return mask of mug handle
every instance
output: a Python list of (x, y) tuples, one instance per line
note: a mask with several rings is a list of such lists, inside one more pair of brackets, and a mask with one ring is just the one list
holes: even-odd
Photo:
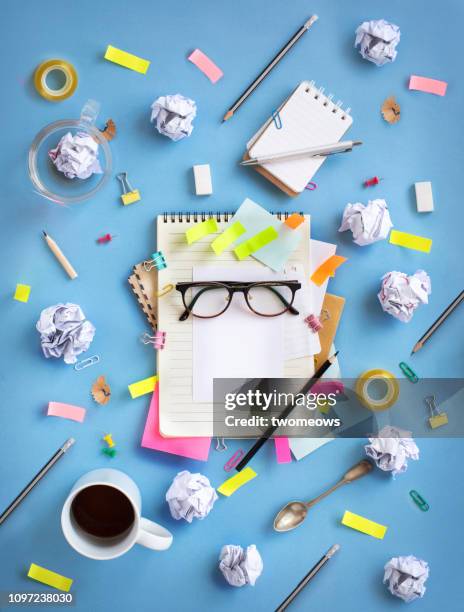
[(171, 546), (173, 539), (173, 535), (168, 530), (156, 523), (145, 518), (141, 517), (140, 520), (140, 526), (137, 538), (136, 543), (151, 549), (161, 551), (166, 550)]

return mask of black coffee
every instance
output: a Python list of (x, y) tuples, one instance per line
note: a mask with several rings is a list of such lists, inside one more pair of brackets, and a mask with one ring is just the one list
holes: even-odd
[(77, 524), (86, 532), (94, 536), (106, 538), (114, 537), (122, 534), (133, 524), (135, 517), (133, 506), (125, 495), (116, 488), (105, 485), (94, 485), (81, 490), (74, 499), (71, 505), (71, 512)]

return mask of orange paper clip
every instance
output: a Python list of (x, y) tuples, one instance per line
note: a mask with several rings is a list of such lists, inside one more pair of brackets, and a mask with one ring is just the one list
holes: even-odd
[(332, 255), (319, 266), (314, 272), (311, 277), (311, 279), (317, 286), (321, 286), (328, 278), (330, 276), (334, 276), (337, 268), (347, 260), (347, 258), (337, 255)]

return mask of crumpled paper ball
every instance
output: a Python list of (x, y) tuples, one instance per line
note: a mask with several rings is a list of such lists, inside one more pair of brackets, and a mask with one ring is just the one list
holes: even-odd
[(155, 126), (159, 133), (164, 135), (175, 141), (180, 140), (191, 135), (193, 128), (192, 122), (196, 115), (197, 109), (196, 104), (194, 101), (179, 94), (173, 95), (162, 96), (155, 100), (151, 107), (152, 111), (150, 121), (154, 122)]
[(378, 432), (378, 436), (374, 437), (369, 437), (369, 444), (364, 447), (367, 456), (373, 459), (378, 468), (382, 470), (391, 472), (393, 476), (406, 471), (408, 463), (408, 459), (419, 460), (419, 450), (410, 432), (391, 426), (385, 426)]
[(409, 276), (405, 273), (394, 271), (385, 274), (382, 278), (381, 288), (378, 294), (378, 298), (384, 311), (403, 322), (409, 322), (418, 306), (423, 303), (428, 304), (428, 297), (431, 293), (431, 282), (430, 278), (426, 272), (422, 270), (417, 270), (413, 275)]
[(166, 494), (166, 500), (168, 503), (172, 517), (177, 520), (184, 519), (191, 524), (193, 518), (204, 519), (212, 509), (215, 502), (218, 498), (215, 489), (211, 486), (208, 478), (199, 473), (191, 473), (185, 470), (177, 474)]
[(359, 47), (359, 51), (363, 58), (375, 63), (377, 66), (381, 66), (388, 62), (394, 61), (397, 55), (396, 47), (400, 40), (400, 28), (396, 25), (382, 19), (363, 22), (356, 30), (356, 37), (354, 46)]
[(388, 582), (388, 588), (391, 594), (396, 596), (402, 599), (406, 602), (410, 602), (424, 595), (426, 590), (425, 583), (429, 575), (429, 568), (428, 563), (412, 555), (393, 558), (384, 566), (385, 572), (383, 582)]
[(67, 178), (72, 179), (76, 178), (83, 179), (89, 178), (93, 174), (101, 174), (102, 170), (98, 158), (98, 152), (99, 144), (90, 136), (84, 132), (78, 132), (73, 136), (69, 131), (60, 140), (56, 148), (49, 151), (48, 154), (58, 171), (62, 172)]
[(347, 230), (351, 230), (353, 237), (353, 241), (360, 246), (368, 245), (387, 238), (390, 230), (393, 226), (386, 201), (383, 199), (370, 200), (366, 206), (360, 203), (352, 204), (348, 203), (344, 211), (341, 225), (338, 231), (342, 232)]
[(226, 545), (221, 549), (219, 568), (227, 582), (232, 586), (241, 587), (247, 584), (253, 586), (263, 570), (263, 561), (255, 545), (251, 545), (247, 547), (246, 552), (241, 546), (233, 545)]
[(62, 303), (43, 309), (36, 327), (40, 334), (41, 345), (45, 357), (64, 358), (65, 363), (74, 364), (77, 360), (77, 356), (88, 349), (93, 339), (96, 330), (93, 324), (85, 319), (85, 316), (80, 306), (71, 303), (61, 304)]

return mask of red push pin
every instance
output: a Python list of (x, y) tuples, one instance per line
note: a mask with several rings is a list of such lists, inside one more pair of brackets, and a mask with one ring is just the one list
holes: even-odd
[(377, 185), (380, 181), (384, 180), (380, 177), (375, 176), (371, 178), (364, 181), (364, 187), (368, 187)]
[(98, 243), (103, 244), (110, 242), (115, 236), (112, 236), (112, 235), (108, 233), (98, 238), (97, 241)]

